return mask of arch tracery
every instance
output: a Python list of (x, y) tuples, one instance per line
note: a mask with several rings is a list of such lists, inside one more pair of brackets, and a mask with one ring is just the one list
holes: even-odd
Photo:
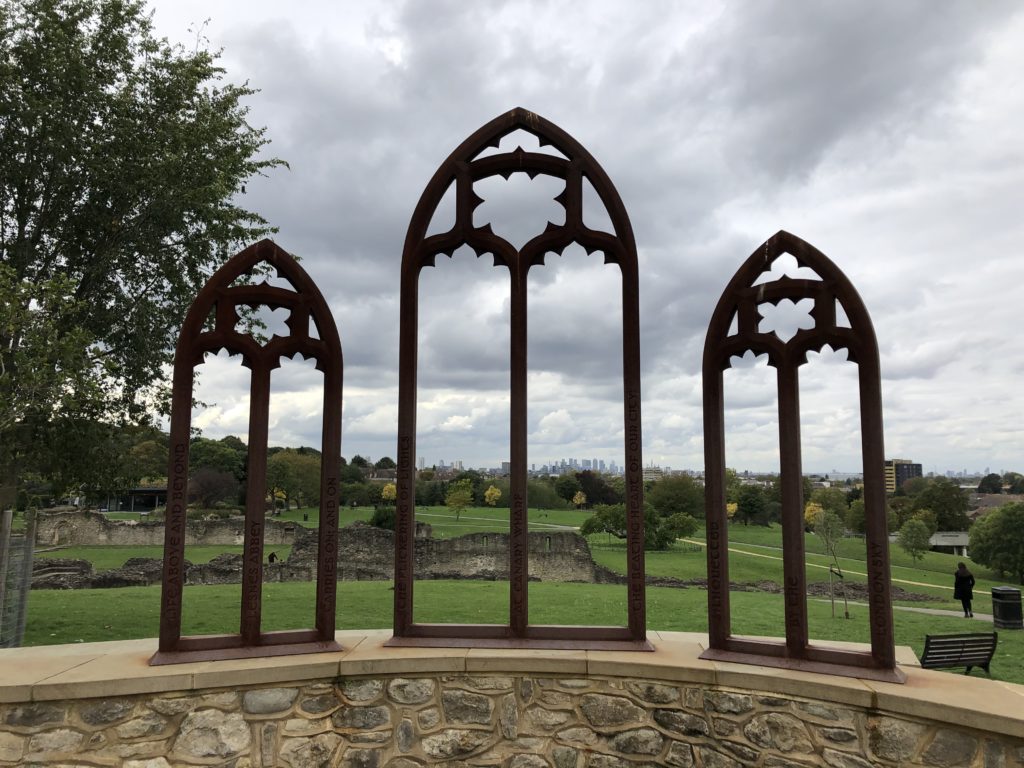
[[(703, 360), (705, 473), (710, 645), (703, 658), (763, 664), (898, 681), (904, 676), (895, 667), (884, 477), (879, 352), (870, 316), (852, 284), (833, 262), (804, 240), (781, 230), (756, 250), (737, 271), (721, 296), (708, 327)], [(859, 380), (871, 644), (871, 654), (813, 646), (808, 639), (799, 394), (799, 370), (809, 350), (820, 350), (825, 346), (847, 350), (848, 360), (857, 363)], [(726, 512), (723, 373), (732, 358), (749, 352), (766, 355), (777, 373), (782, 497), (785, 618), (785, 644), (731, 635), (728, 565), (728, 521)], [(783, 340), (775, 330), (763, 330), (761, 305), (812, 299), (811, 324)], [(800, 266), (812, 269), (819, 279), (783, 277), (761, 283), (776, 258), (790, 253)], [(838, 321), (837, 307), (841, 307), (849, 322), (847, 326)]]
[[(411, 219), (403, 251), (401, 278), (399, 416), (396, 531), (394, 644), (479, 645), (518, 645), (543, 644), (547, 647), (646, 647), (645, 620), (640, 405), (638, 281), (636, 248), (628, 216), (615, 187), (595, 159), (571, 135), (532, 112), (517, 108), (489, 122), (464, 141), (440, 166), (424, 190)], [(547, 252), (559, 253), (574, 242), (590, 253), (603, 251), (605, 262), (618, 265), (622, 274), (624, 405), (628, 538), (628, 619), (626, 627), (549, 627), (528, 625), (528, 595), (526, 462), (527, 456), (527, 276), (531, 268), (543, 265)], [(414, 532), (417, 349), (419, 274), (424, 267), (433, 266), (439, 253), (449, 256), (465, 244), (479, 256), (492, 253), (495, 266), (508, 268), (511, 280), (510, 553), (510, 603), (508, 625), (426, 625), (413, 622)], [(473, 212), (483, 201), (472, 188), (477, 180), (523, 172), (532, 178), (541, 174), (565, 180), (565, 190), (554, 199), (566, 209), (565, 224), (550, 223), (518, 250), (488, 225), (473, 225)], [(608, 213), (614, 232), (604, 232), (587, 227), (583, 220), (584, 179), (592, 185)], [(535, 135), (542, 146), (550, 145), (563, 156), (522, 150), (481, 155), (489, 147), (500, 148), (501, 139), (519, 129)], [(428, 236), (427, 229), (447, 190), (455, 186), (455, 222), (448, 231)]]

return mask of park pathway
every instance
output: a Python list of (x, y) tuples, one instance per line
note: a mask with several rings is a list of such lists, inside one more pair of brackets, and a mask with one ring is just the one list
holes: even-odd
[[(778, 556), (752, 552), (746, 550), (730, 547), (728, 551), (753, 557), (757, 557), (774, 560), (782, 561), (782, 557)], [(934, 588), (942, 588), (942, 586), (932, 583), (927, 583), (891, 577), (891, 581), (895, 583)], [(808, 562), (806, 565), (810, 568), (816, 568), (828, 571), (830, 566)], [(683, 541), (703, 547), (706, 547), (706, 543), (698, 540), (688, 539), (680, 539)], [(866, 573), (850, 570), (845, 570), (844, 573), (863, 576), (867, 577)], [(744, 545), (747, 546), (764, 546), (762, 545)]]

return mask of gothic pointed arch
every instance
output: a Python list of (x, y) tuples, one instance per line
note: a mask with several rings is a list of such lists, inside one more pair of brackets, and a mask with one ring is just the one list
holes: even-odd
[[(174, 365), (159, 650), (150, 662), (156, 664), (248, 656), (258, 649), (258, 655), (296, 654), (338, 649), (334, 640), (338, 523), (338, 472), (340, 460), (343, 361), (339, 335), (328, 305), (310, 277), (292, 256), (268, 239), (252, 245), (230, 259), (208, 280), (187, 313), (176, 346)], [(181, 637), (182, 590), (185, 582), (186, 505), (188, 501), (189, 445), (195, 368), (203, 363), (205, 354), (223, 350), (241, 356), (242, 364), (251, 371), (246, 498), (240, 627), (238, 634), (197, 637)], [(315, 629), (266, 632), (261, 630), (268, 421), (271, 371), (279, 367), (281, 358), (297, 355), (314, 360), (324, 379), (317, 585), (314, 607)], [(263, 340), (238, 327), (245, 308), (288, 309), (288, 333)], [(290, 287), (244, 282), (254, 271), (273, 269)]]
[[(636, 249), (631, 224), (619, 194), (601, 166), (581, 144), (559, 127), (529, 110), (516, 108), (488, 122), (460, 144), (438, 168), (423, 192), (411, 218), (404, 245), (401, 268), (398, 467), (397, 476), (394, 644), (514, 644), (546, 643), (546, 647), (595, 647), (595, 642), (624, 647), (647, 648), (645, 620), (640, 401), (638, 273)], [(628, 534), (628, 616), (625, 628), (530, 626), (528, 622), (527, 504), (526, 481), (527, 435), (527, 277), (530, 269), (543, 265), (547, 252), (559, 253), (575, 242), (591, 253), (602, 251), (606, 263), (618, 265), (622, 276), (623, 328), (624, 413)], [(511, 290), (510, 544), (509, 549), (510, 604), (508, 625), (426, 625), (413, 622), (413, 598), (418, 306), (419, 279), (422, 269), (434, 265), (438, 254), (452, 255), (462, 245), (493, 256), (495, 266), (509, 269)], [(548, 222), (520, 249), (495, 233), (489, 224), (474, 226), (473, 213), (483, 200), (472, 189), (475, 182), (495, 176), (507, 177), (522, 172), (532, 177), (544, 175), (565, 181), (565, 188), (555, 199), (565, 208), (565, 223), (558, 225)], [(583, 220), (584, 182), (590, 183), (608, 214), (612, 232), (591, 229)], [(486, 155), (488, 148), (500, 148), (501, 139), (519, 129), (535, 136), (541, 147), (550, 146), (559, 154), (529, 152), (520, 148)], [(431, 236), (426, 233), (443, 197), (454, 187), (455, 222), (449, 230)]]
[[(712, 316), (705, 343), (703, 363), (706, 521), (709, 594), (709, 648), (703, 657), (897, 681), (903, 676), (895, 667), (884, 477), (879, 351), (873, 327), (865, 305), (850, 281), (826, 255), (796, 236), (782, 230), (770, 238), (743, 263), (725, 289)], [(847, 350), (849, 360), (857, 363), (859, 380), (871, 646), (871, 654), (814, 646), (808, 639), (798, 372), (809, 350), (819, 350), (826, 346)], [(723, 373), (732, 358), (750, 352), (765, 354), (777, 373), (782, 500), (785, 619), (785, 643), (737, 637), (731, 634), (728, 556), (728, 522), (725, 499), (725, 446)], [(763, 306), (811, 299), (811, 324), (788, 338), (762, 328)], [(795, 257), (798, 267), (811, 269), (813, 278), (772, 277), (771, 264), (785, 253)], [(849, 324), (838, 322), (844, 313)]]

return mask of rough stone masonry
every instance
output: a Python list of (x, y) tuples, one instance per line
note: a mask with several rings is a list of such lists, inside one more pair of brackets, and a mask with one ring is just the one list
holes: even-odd
[(0, 705), (0, 766), (122, 766), (126, 768), (172, 768), (178, 766), (218, 766), (234, 768), (418, 768), (425, 766), (528, 768), (739, 768), (914, 766), (1004, 768), (1024, 766), (1024, 740), (888, 715), (880, 712), (774, 694), (639, 680), (472, 675), (348, 678), (333, 681), (232, 690)]

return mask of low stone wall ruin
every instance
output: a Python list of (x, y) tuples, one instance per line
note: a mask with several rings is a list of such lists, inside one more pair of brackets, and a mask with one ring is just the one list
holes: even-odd
[[(164, 546), (164, 525), (162, 521), (111, 520), (101, 513), (84, 510), (67, 512), (42, 512), (37, 517), (36, 547), (113, 545), (122, 546)], [(186, 545), (242, 545), (244, 538), (244, 520), (240, 517), (208, 520), (188, 520), (185, 533)], [(264, 540), (267, 545), (282, 545), (291, 544), (299, 524), (266, 519)]]

